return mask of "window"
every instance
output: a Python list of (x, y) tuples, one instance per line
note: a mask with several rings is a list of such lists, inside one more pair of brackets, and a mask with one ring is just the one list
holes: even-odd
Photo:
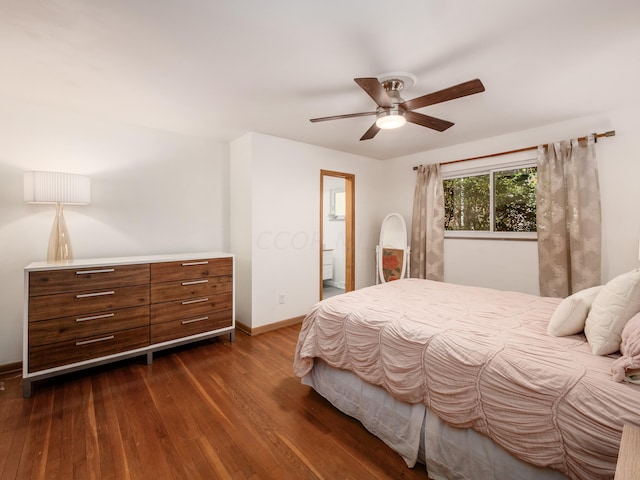
[(330, 189), (330, 207), (328, 216), (329, 220), (345, 220), (346, 206), (346, 199), (345, 188), (344, 187), (340, 188)]
[(537, 167), (529, 161), (514, 166), (488, 167), (479, 171), (450, 173), (443, 180), (445, 203), (445, 229), (448, 237), (475, 237), (536, 238), (536, 201)]

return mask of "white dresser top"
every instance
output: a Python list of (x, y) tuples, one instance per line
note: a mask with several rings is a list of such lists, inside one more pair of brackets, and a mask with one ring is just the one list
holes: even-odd
[(137, 256), (104, 258), (82, 259), (76, 259), (68, 261), (52, 262), (43, 261), (31, 263), (25, 267), (25, 271), (47, 270), (53, 268), (59, 269), (98, 266), (128, 264), (168, 262), (186, 260), (199, 260), (213, 258), (223, 258), (234, 257), (233, 254), (222, 252), (194, 252), (196, 253), (164, 254)]

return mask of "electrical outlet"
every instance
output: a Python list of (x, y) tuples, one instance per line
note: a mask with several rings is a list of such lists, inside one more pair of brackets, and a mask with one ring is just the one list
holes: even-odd
[(285, 302), (285, 296), (284, 294), (280, 294), (279, 297), (279, 304), (284, 304)]

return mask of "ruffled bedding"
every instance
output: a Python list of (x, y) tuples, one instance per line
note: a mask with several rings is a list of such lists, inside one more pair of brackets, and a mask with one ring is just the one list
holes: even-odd
[(404, 279), (351, 292), (316, 304), (302, 324), (293, 367), (301, 378), (313, 368), (314, 358), (321, 358), (331, 366), (352, 371), (365, 381), (382, 387), (395, 397), (409, 403), (422, 403), (453, 427), (471, 428), (487, 436), (518, 458), (537, 466), (555, 468), (571, 478), (613, 478), (623, 423), (640, 426), (640, 385), (614, 382), (609, 371), (616, 356), (603, 357), (593, 355), (583, 335), (552, 337), (546, 333), (547, 325), (560, 300), (510, 292), (415, 279)]

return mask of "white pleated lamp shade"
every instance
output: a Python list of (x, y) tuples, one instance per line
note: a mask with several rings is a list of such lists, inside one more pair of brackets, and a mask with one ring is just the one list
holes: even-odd
[(55, 172), (45, 172), (37, 171), (24, 173), (24, 200), (29, 203), (56, 203), (76, 205), (86, 205), (90, 203), (90, 178), (85, 176), (67, 173)]

